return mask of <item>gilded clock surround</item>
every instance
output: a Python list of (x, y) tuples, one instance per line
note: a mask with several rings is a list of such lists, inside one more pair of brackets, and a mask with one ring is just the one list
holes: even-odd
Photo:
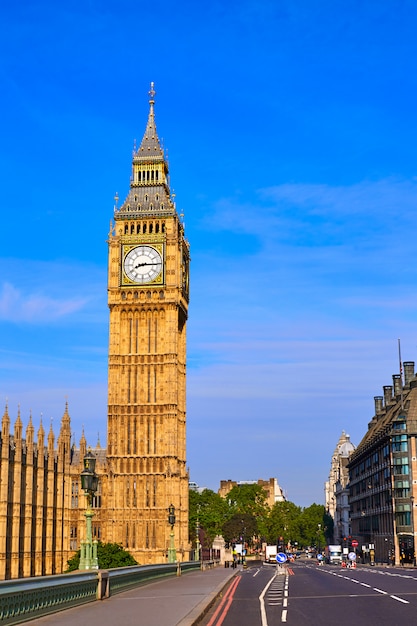
[[(159, 286), (164, 284), (164, 243), (150, 243), (148, 239), (142, 240), (138, 239), (134, 244), (122, 244), (122, 251), (123, 263), (121, 267), (121, 285), (157, 285)], [(145, 274), (136, 278), (134, 275), (129, 275), (129, 271), (126, 266), (129, 255), (134, 254), (138, 250), (142, 250), (143, 248), (156, 251), (157, 255), (159, 255), (158, 264), (150, 264), (150, 269), (155, 271), (153, 277)]]

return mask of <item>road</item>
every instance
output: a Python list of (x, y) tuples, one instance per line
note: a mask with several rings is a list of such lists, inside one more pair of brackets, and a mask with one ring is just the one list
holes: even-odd
[(276, 567), (257, 563), (239, 572), (231, 582), (227, 591), (201, 622), (201, 626), (274, 626), (284, 623), (293, 626), (363, 626), (396, 626), (402, 624), (417, 624), (417, 569), (360, 566), (356, 569), (345, 569), (332, 565), (317, 566), (315, 561), (299, 560), (278, 572)]

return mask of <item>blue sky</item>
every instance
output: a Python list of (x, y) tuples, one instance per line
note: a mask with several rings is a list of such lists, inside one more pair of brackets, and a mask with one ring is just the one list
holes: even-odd
[(188, 329), (188, 462), (191, 480), (217, 491), (220, 479), (247, 480), (276, 477), (290, 500), (302, 506), (324, 501), (323, 485), (329, 474), (331, 456), (343, 429), (357, 445), (374, 413), (374, 398), (399, 370), (397, 342), (400, 337), (403, 360), (417, 360), (416, 308), (417, 102), (417, 3), (409, 1), (266, 0), (158, 3), (77, 1), (65, 4), (24, 1), (15, 6), (2, 6), (0, 171), (2, 215), (0, 255), (0, 411), (7, 401), (13, 423), (19, 407), (24, 426), (32, 413), (34, 425), (58, 430), (67, 399), (76, 443), (84, 429), (89, 442), (105, 445), (108, 319), (107, 298), (107, 237), (116, 191), (123, 199), (128, 191), (133, 144), (142, 138), (147, 119), (149, 83), (155, 80), (157, 129), (170, 158), (171, 183), (179, 211), (183, 211), (192, 253), (191, 294)]

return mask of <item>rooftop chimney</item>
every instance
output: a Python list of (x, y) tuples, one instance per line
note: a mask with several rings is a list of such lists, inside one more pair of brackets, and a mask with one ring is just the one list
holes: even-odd
[(414, 370), (415, 363), (412, 361), (408, 361), (410, 362), (405, 362), (403, 363), (404, 367), (404, 372), (405, 386), (408, 385), (415, 375)]
[(374, 397), (375, 409), (375, 415), (378, 415), (383, 412), (383, 396), (376, 396)]
[(393, 388), (390, 384), (390, 386), (386, 385), (388, 386), (383, 386), (384, 398), (385, 407), (386, 407), (390, 404), (391, 404), (393, 397)]
[(402, 379), (401, 374), (394, 374), (392, 377), (393, 381), (394, 391), (394, 396), (397, 397), (401, 395), (402, 389)]

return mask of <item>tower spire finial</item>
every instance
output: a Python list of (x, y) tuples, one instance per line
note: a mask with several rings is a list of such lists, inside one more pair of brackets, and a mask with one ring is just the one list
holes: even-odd
[(150, 90), (148, 93), (150, 97), (150, 101), (149, 99), (150, 104), (153, 104), (154, 102), (154, 98), (156, 94), (155, 90), (154, 89), (154, 83), (153, 80), (150, 84)]

